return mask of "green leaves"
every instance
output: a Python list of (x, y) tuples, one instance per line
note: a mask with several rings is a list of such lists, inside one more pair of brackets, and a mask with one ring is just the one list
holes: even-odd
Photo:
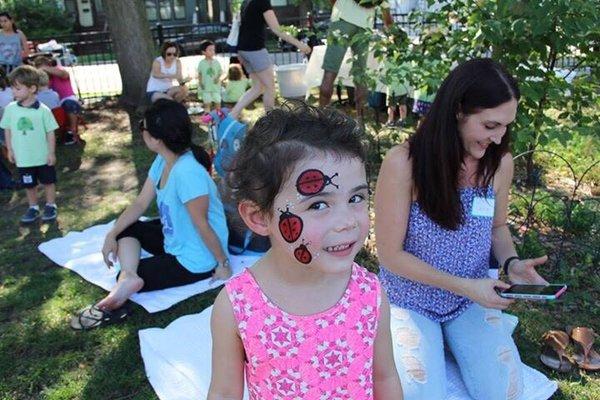
[(600, 54), (597, 47), (600, 40), (600, 0), (595, 0), (493, 1), (458, 0), (442, 6), (434, 12), (413, 12), (410, 17), (418, 36), (395, 41), (394, 37), (399, 36), (399, 26), (390, 32), (389, 38), (372, 42), (371, 46), (379, 60), (393, 60), (397, 68), (392, 68), (380, 79), (385, 82), (402, 76), (414, 88), (428, 87), (434, 92), (453, 66), (470, 58), (490, 55), (504, 65), (518, 80), (522, 94), (517, 121), (512, 129), (514, 153), (546, 144), (555, 138), (563, 142), (575, 132), (598, 132), (600, 128)]

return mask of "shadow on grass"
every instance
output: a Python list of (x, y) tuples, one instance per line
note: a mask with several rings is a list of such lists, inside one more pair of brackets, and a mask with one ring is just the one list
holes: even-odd
[[(194, 297), (177, 304), (168, 310), (153, 314), (149, 314), (140, 306), (134, 304), (132, 314), (125, 323), (113, 327), (99, 328), (98, 331), (114, 340), (119, 341), (118, 345), (95, 361), (90, 376), (80, 396), (85, 399), (127, 399), (134, 398), (147, 399), (156, 397), (145, 375), (144, 369), (140, 367), (143, 363), (140, 352), (137, 330), (157, 327), (164, 328), (179, 317), (200, 312), (212, 304), (220, 289), (218, 288)], [(144, 384), (140, 385), (141, 380)]]

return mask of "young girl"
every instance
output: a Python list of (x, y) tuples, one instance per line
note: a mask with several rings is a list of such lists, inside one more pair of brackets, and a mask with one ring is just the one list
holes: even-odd
[(34, 65), (49, 76), (49, 88), (57, 93), (60, 100), (60, 104), (67, 116), (68, 122), (68, 129), (65, 135), (65, 144), (70, 145), (80, 141), (78, 130), (78, 119), (83, 110), (79, 100), (75, 95), (72, 85), (69, 72), (49, 57), (43, 56), (39, 56), (34, 59)]
[(510, 287), (506, 282), (488, 278), (490, 253), (499, 261), (513, 283), (542, 284), (547, 283), (534, 269), (547, 258), (519, 260), (506, 222), (509, 191), (513, 174), (513, 163), (509, 148), (509, 128), (516, 116), (519, 90), (513, 77), (491, 59), (475, 59), (458, 66), (443, 82), (425, 119), (408, 142), (392, 149), (383, 162), (378, 179), (375, 201), (377, 250), (382, 265), (380, 276), (392, 303), (401, 308), (398, 314), (404, 335), (417, 344), (413, 347), (401, 346), (399, 372), (407, 400), (445, 399), (446, 395), (444, 348), (446, 343), (458, 363), (466, 387), (472, 399), (522, 399), (523, 387), (522, 366), (517, 348), (502, 320), (501, 310), (507, 308), (512, 301), (499, 296), (496, 290)]
[(223, 102), (228, 103), (236, 103), (242, 96), (249, 86), (249, 80), (244, 76), (243, 71), (240, 64), (230, 64), (228, 71), (228, 75), (224, 93), (223, 98)]
[(246, 137), (229, 178), (244, 222), (256, 233), (270, 237), (272, 248), (255, 265), (229, 281), (216, 299), (211, 321), (213, 342), (213, 373), (208, 399), (242, 399), (245, 375), (250, 399), (402, 399), (401, 388), (392, 355), (388, 302), (375, 275), (353, 262), (366, 237), (369, 228), (368, 193), (361, 136), (354, 121), (332, 110), (321, 110), (300, 104), (297, 108), (273, 110), (257, 121)]

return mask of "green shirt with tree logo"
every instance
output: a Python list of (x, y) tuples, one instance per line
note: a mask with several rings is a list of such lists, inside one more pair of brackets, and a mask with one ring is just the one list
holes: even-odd
[(11, 143), (17, 167), (31, 167), (45, 165), (47, 164), (48, 152), (47, 134), (51, 133), (59, 127), (52, 113), (48, 107), (38, 101), (29, 107), (24, 107), (20, 105), (16, 101), (11, 103), (6, 107), (0, 123), (0, 128), (11, 130)]

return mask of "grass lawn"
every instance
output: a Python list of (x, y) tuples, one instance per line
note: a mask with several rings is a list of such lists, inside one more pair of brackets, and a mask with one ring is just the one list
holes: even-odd
[[(58, 187), (59, 216), (57, 223), (20, 225), (18, 221), (26, 206), (25, 191), (0, 192), (0, 201), (3, 216), (0, 222), (0, 399), (157, 399), (146, 378), (139, 350), (137, 330), (151, 327), (164, 327), (180, 316), (199, 312), (211, 304), (218, 290), (188, 299), (163, 312), (150, 315), (137, 305), (133, 305), (134, 313), (125, 323), (85, 332), (77, 332), (70, 329), (68, 322), (73, 313), (101, 298), (105, 292), (81, 279), (78, 275), (55, 265), (38, 252), (37, 247), (41, 242), (114, 219), (135, 197), (142, 185), (153, 157), (139, 138), (133, 139), (126, 114), (117, 108), (90, 110), (87, 115), (88, 129), (82, 133), (87, 145), (59, 146), (57, 150), (59, 180)], [(510, 310), (521, 318), (515, 335), (523, 360), (559, 381), (561, 391), (554, 399), (600, 399), (600, 376), (586, 373), (556, 374), (543, 369), (538, 359), (541, 334), (548, 329), (561, 329), (567, 324), (580, 324), (594, 327), (600, 332), (600, 278), (592, 265), (584, 265), (576, 257), (572, 264), (565, 264), (552, 271), (551, 275), (570, 283), (569, 295), (562, 301), (552, 304), (522, 303)], [(403, 135), (397, 131), (381, 130), (378, 142), (371, 135), (372, 152), (369, 170), (373, 187), (378, 167), (377, 146), (381, 152)], [(365, 250), (359, 255), (360, 261), (372, 267), (376, 265), (372, 234)], [(252, 120), (258, 115), (258, 109), (246, 115)]]

